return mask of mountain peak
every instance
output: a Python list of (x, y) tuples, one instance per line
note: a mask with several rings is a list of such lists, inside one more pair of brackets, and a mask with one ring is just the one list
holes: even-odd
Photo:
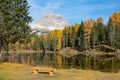
[(40, 30), (44, 29), (45, 31), (45, 29), (50, 31), (53, 30), (58, 29), (62, 29), (67, 25), (68, 25), (67, 21), (65, 20), (64, 19), (60, 14), (58, 14), (56, 15), (51, 12), (47, 12), (46, 14), (37, 21), (31, 25), (31, 28), (34, 29)]
[(54, 14), (53, 13), (49, 11), (49, 12), (46, 13), (46, 16), (53, 16)]

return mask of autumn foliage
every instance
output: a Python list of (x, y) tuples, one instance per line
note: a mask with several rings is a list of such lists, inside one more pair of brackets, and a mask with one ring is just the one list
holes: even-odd
[[(109, 45), (110, 46), (114, 49), (119, 50), (120, 46), (120, 12), (114, 12), (112, 16), (109, 17), (109, 19), (108, 24), (104, 24), (103, 21), (104, 20), (100, 17), (95, 21), (91, 19), (89, 19), (80, 23), (81, 24), (77, 24), (69, 26), (65, 26), (63, 30), (54, 30), (47, 34), (41, 35), (42, 36), (35, 35), (31, 37), (31, 41), (27, 44), (26, 47), (32, 47), (27, 49), (43, 50), (58, 51), (62, 49), (62, 48), (69, 47), (82, 51), (87, 50), (94, 49), (98, 48), (101, 44)], [(24, 44), (21, 44), (21, 47), (25, 47), (25, 46)], [(18, 45), (18, 42), (14, 44), (17, 45)], [(36, 46), (38, 47), (35, 47)]]

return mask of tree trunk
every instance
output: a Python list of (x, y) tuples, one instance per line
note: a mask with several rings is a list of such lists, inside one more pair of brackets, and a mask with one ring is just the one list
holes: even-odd
[(3, 43), (1, 39), (0, 42), (0, 59), (1, 61), (2, 53), (2, 49)]
[(46, 53), (46, 50), (43, 44), (42, 47), (42, 51), (43, 49), (42, 58), (43, 59)]
[(119, 54), (120, 51), (118, 47), (117, 51)]

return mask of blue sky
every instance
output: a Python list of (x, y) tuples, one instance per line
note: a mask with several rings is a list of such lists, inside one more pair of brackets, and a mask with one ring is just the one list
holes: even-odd
[(81, 23), (79, 22), (92, 18), (94, 20), (95, 20), (99, 17), (102, 17), (104, 21), (105, 25), (108, 21), (110, 15), (111, 16), (113, 12), (118, 11), (116, 12), (120, 12), (120, 0), (28, 0), (29, 6), (31, 6), (29, 10), (30, 14), (29, 15), (33, 17), (34, 20), (32, 21), (34, 22), (39, 19), (43, 16), (49, 11), (53, 12), (55, 14), (60, 14), (65, 18), (63, 19), (67, 20), (69, 25), (77, 23)]

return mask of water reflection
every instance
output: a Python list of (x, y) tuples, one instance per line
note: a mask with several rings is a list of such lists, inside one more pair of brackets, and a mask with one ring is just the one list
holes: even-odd
[(27, 64), (33, 66), (37, 66), (41, 65), (52, 66), (56, 68), (75, 68), (90, 69), (104, 71), (108, 71), (117, 72), (120, 68), (120, 61), (116, 55), (99, 55), (95, 56), (94, 54), (94, 56), (82, 54), (76, 55), (77, 56), (67, 57), (63, 56), (55, 54), (56, 53), (51, 54), (53, 53), (48, 53), (44, 54), (44, 57), (42, 53), (31, 53), (13, 54), (5, 53), (7, 54), (2, 55), (2, 60), (0, 61), (5, 62), (18, 63), (23, 64)]

